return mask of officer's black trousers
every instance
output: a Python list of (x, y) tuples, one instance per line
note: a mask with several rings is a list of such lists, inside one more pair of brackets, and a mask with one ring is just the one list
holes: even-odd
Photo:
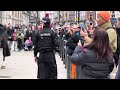
[(41, 61), (43, 62), (38, 63), (38, 74), (37, 78), (40, 79), (57, 79), (57, 66), (56, 61), (54, 62), (45, 62)]

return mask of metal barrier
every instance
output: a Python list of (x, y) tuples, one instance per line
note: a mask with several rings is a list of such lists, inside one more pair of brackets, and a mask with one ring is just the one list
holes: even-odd
[(70, 60), (70, 56), (68, 54), (67, 56), (67, 79), (71, 79), (71, 65), (72, 65)]
[[(70, 58), (71, 57), (67, 54), (66, 49), (66, 44), (65, 46), (66, 42), (66, 41), (61, 39), (60, 42), (61, 43), (60, 46), (60, 55), (64, 65), (65, 65), (65, 69), (67, 70), (67, 79), (71, 79), (71, 68), (72, 64)], [(76, 66), (76, 77), (74, 78), (79, 79), (81, 78), (79, 78), (80, 76), (79, 77), (80, 70), (80, 66)]]
[(62, 39), (60, 37), (60, 48), (59, 46), (60, 50), (60, 58), (62, 58), (62, 47), (63, 47), (62, 43)]
[(65, 42), (66, 41), (62, 40), (63, 47), (62, 50), (63, 48), (62, 59), (64, 65), (65, 63), (65, 52), (66, 54), (65, 46)]
[(76, 66), (76, 79), (80, 79), (80, 74), (79, 76), (80, 70), (80, 66)]

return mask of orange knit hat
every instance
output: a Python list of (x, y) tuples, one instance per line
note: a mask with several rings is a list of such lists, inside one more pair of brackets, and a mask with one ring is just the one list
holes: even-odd
[(110, 21), (110, 12), (108, 11), (99, 11), (98, 14), (100, 16), (106, 21)]

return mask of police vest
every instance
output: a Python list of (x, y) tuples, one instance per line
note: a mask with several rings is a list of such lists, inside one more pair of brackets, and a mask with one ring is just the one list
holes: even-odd
[(39, 31), (39, 44), (38, 45), (40, 49), (53, 49), (53, 45), (54, 47), (53, 42), (52, 34), (49, 32)]

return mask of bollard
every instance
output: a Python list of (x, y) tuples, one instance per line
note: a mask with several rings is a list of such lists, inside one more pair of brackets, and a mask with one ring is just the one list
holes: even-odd
[[(68, 57), (66, 51), (65, 53), (65, 69), (69, 68), (68, 67)], [(66, 49), (65, 48), (65, 50), (66, 50)]]
[(62, 43), (63, 43), (61, 38), (61, 42), (60, 40), (61, 44), (60, 45), (60, 55), (62, 59), (63, 46)]
[(76, 65), (75, 64), (71, 64), (71, 79), (76, 79)]
[(76, 66), (76, 79), (80, 79), (80, 75), (79, 77), (80, 73), (80, 66)]
[(14, 46), (14, 50), (15, 52), (16, 46), (15, 41), (13, 41)]
[(65, 49), (65, 69), (67, 69), (67, 63), (68, 65), (67, 57), (66, 46)]
[(63, 44), (64, 46), (64, 41), (62, 39), (62, 60), (64, 65), (64, 47)]
[(71, 62), (70, 57), (71, 56), (67, 55), (67, 79), (71, 79)]
[(65, 42), (65, 67), (67, 70), (68, 63), (68, 59), (66, 47), (66, 39)]
[(60, 58), (62, 58), (62, 39), (60, 37)]
[(58, 53), (61, 59), (61, 39), (59, 39), (60, 44), (58, 48), (59, 49)]
[(65, 65), (65, 41), (63, 39), (63, 62)]

